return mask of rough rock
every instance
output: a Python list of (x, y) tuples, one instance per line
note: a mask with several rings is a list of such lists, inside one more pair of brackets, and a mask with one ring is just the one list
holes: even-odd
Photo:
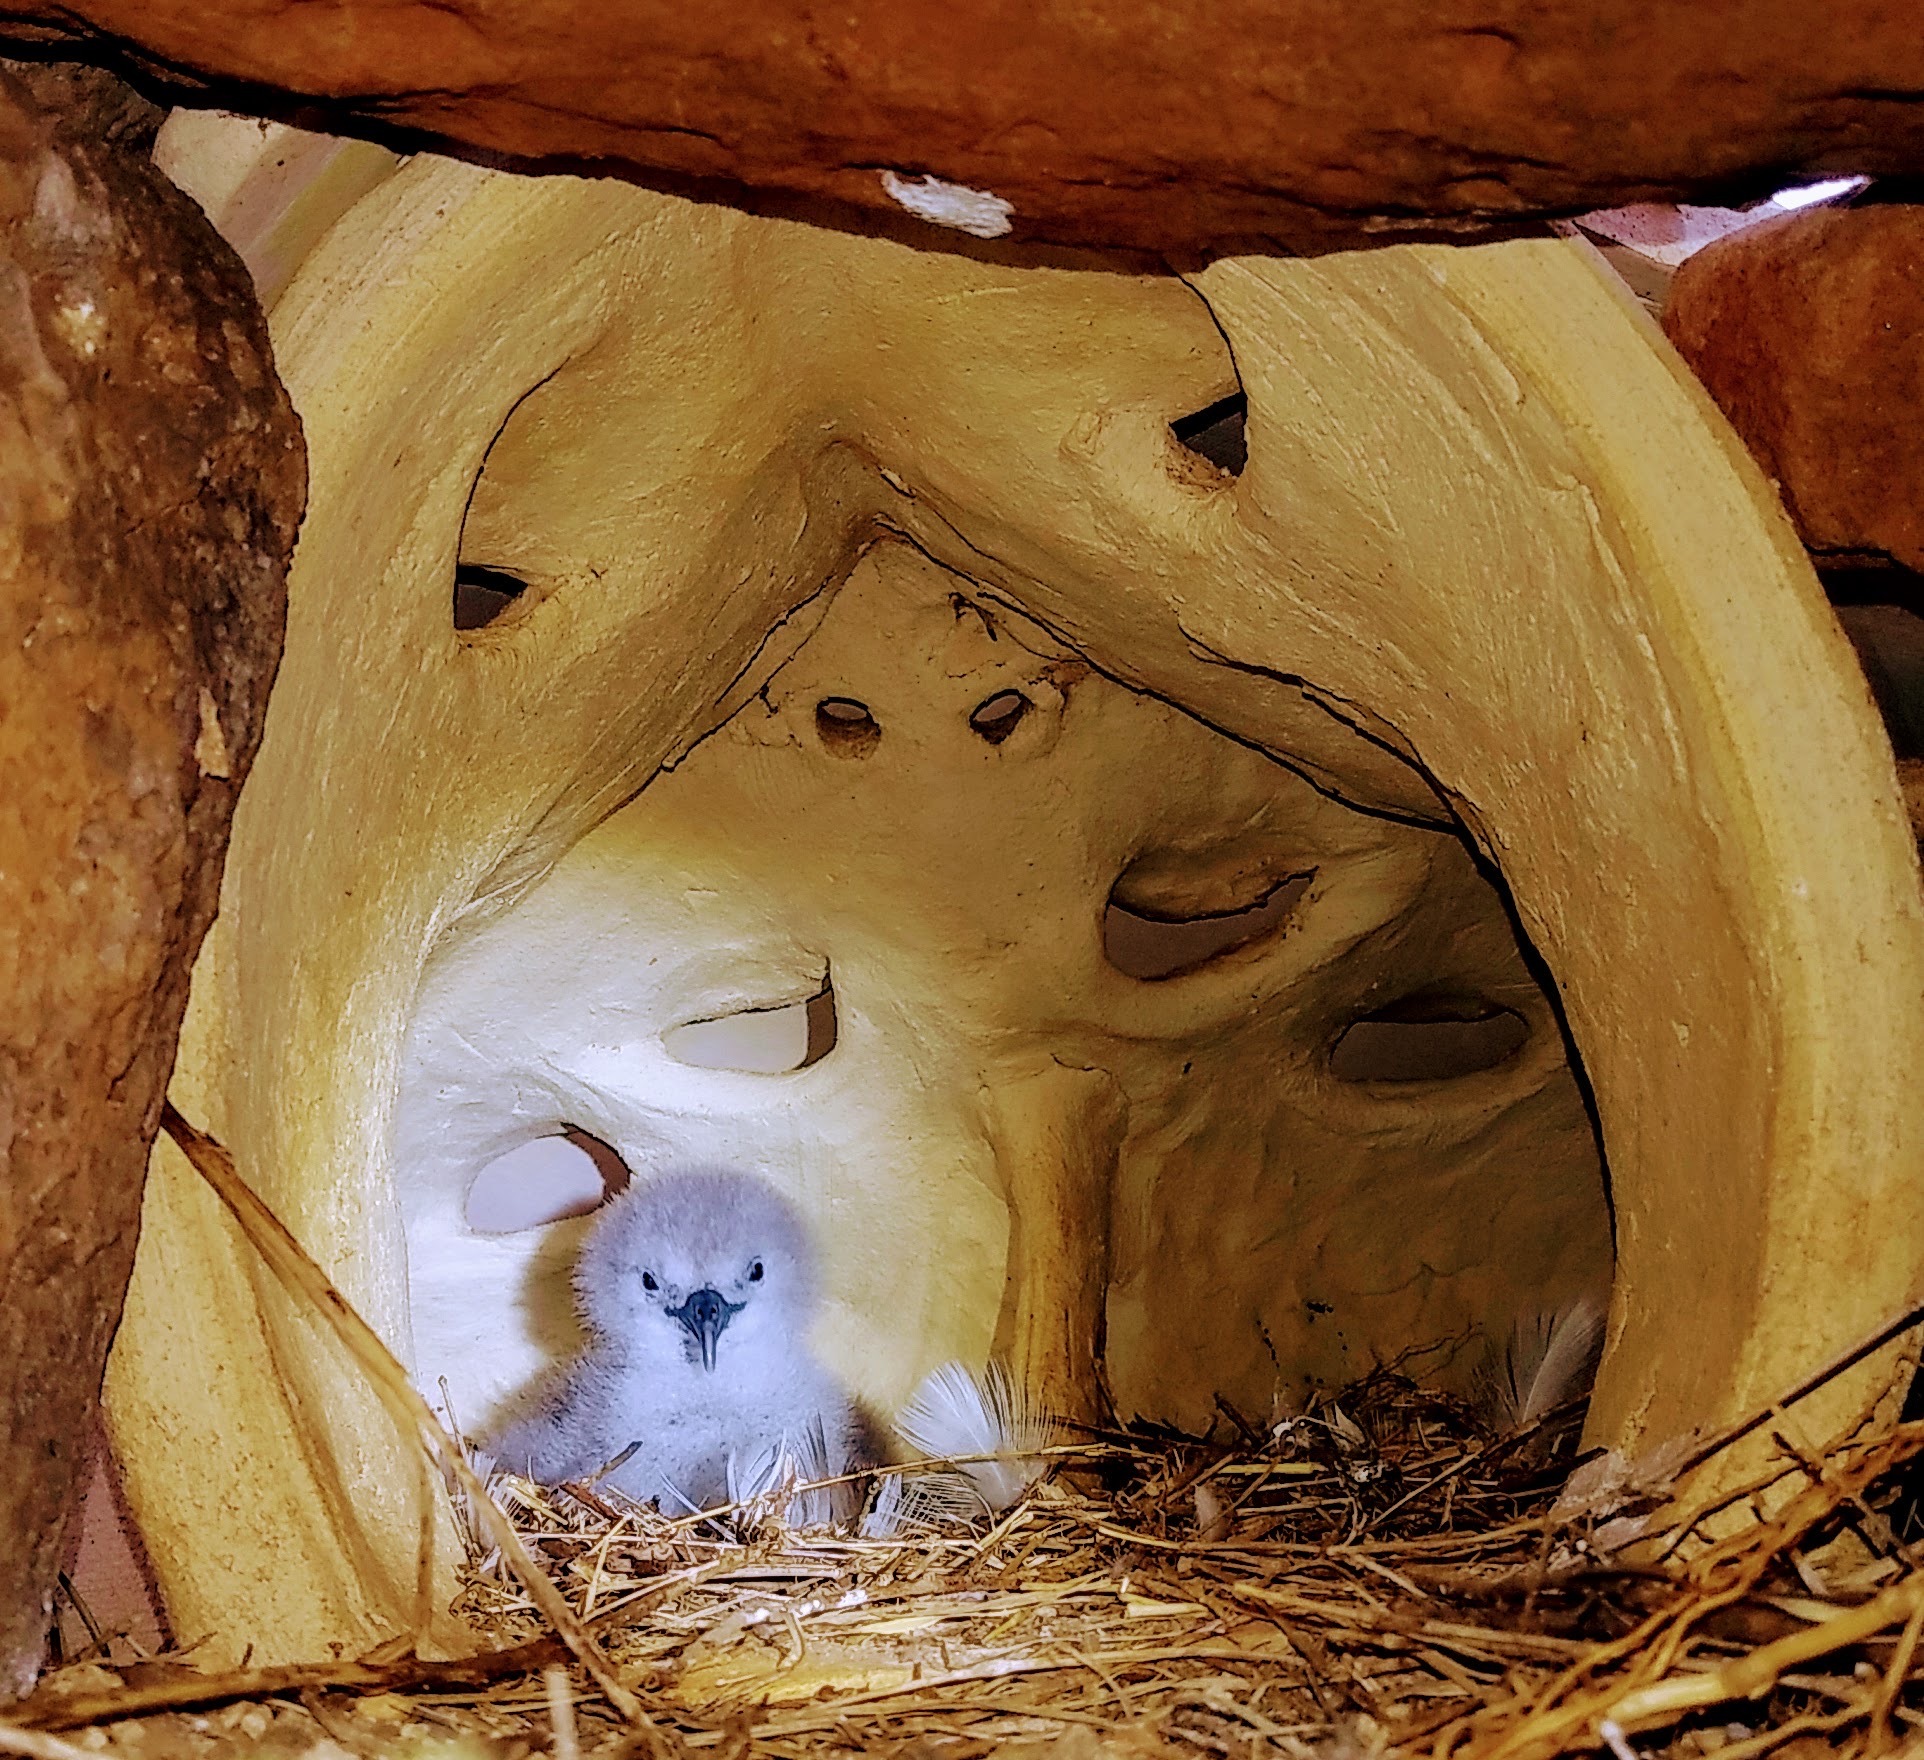
[(303, 449), (244, 269), (194, 208), (140, 158), (99, 138), (103, 113), (87, 104), (59, 118), (36, 106), (23, 82), (0, 71), (0, 1698), (27, 1688), (39, 1663), (54, 1578), (134, 1253), (144, 1173), (197, 949), (213, 914), (231, 812), (257, 743), (283, 634), (285, 570), (304, 495)]
[[(1007, 8), (988, 0), (908, 7), (882, 0), (753, 0), (718, 8), (634, 0), (587, 8), (562, 0), (339, 0), (324, 6), (284, 0), (0, 0), (15, 35), (107, 46), (177, 85), (208, 85), (227, 107), (297, 119), (318, 100), (319, 127), (411, 129), (493, 154), (613, 165), (666, 185), (739, 197), (744, 189), (901, 221), (904, 206), (929, 206), (926, 174), (1006, 202), (1011, 237), (1077, 245), (1209, 252), (1485, 234), (1535, 217), (1658, 199), (1722, 200), (1806, 173), (1924, 170), (1924, 39), (1908, 6), (1752, 0), (1655, 7), (1629, 0), (1186, 0)], [(958, 214), (993, 232), (1002, 210), (979, 201)]]
[(1721, 240), (1687, 261), (1673, 282), (1663, 326), (1768, 474), (1775, 479), (1806, 544), (1817, 552), (1880, 553), (1912, 570), (1924, 569), (1924, 435), (1915, 418), (1924, 396), (1924, 206), (1876, 205), (1797, 212)]

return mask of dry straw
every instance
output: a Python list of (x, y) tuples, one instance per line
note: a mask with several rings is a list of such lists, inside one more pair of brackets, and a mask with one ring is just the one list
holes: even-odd
[[(1680, 1445), (1641, 1474), (1588, 1468), (1589, 1495), (1565, 1495), (1578, 1414), (1562, 1409), (1517, 1436), (1493, 1438), (1476, 1415), (1383, 1369), (1321, 1408), (1271, 1428), (1234, 1413), (1216, 1442), (1136, 1429), (1050, 1448), (1055, 1471), (998, 1516), (889, 1539), (782, 1525), (789, 1490), (728, 1511), (672, 1520), (589, 1485), (545, 1489), (498, 1476), (484, 1488), (390, 1357), (207, 1139), (171, 1115), (167, 1124), (292, 1293), (324, 1314), (397, 1415), (461, 1484), (473, 1549), (461, 1604), (480, 1653), (453, 1663), (404, 1656), (206, 1677), (164, 1662), (53, 1679), (0, 1734), (0, 1751), (72, 1760), (40, 1732), (104, 1729), (108, 1743), (151, 1751), (163, 1725), (187, 1752), (252, 1745), (265, 1717), (295, 1752), (339, 1736), (353, 1750), (486, 1737), (560, 1754), (794, 1756), (841, 1752), (970, 1757), (1024, 1741), (1089, 1755), (1410, 1754), (1536, 1760), (1564, 1754), (1873, 1754), (1924, 1742), (1924, 1575), (1902, 1537), (1924, 1425), (1863, 1425), (1815, 1450), (1800, 1440), (1783, 1408), (1917, 1319), (1905, 1315), (1740, 1427)], [(1775, 1460), (1714, 1512), (1675, 1512), (1673, 1473), (1757, 1428), (1776, 1440)]]

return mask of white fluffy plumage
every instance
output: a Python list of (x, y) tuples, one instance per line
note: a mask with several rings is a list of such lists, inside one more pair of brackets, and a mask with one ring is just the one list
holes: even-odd
[(580, 1357), (537, 1387), (523, 1411), (489, 1446), (500, 1466), (547, 1483), (594, 1474), (628, 1451), (603, 1482), (672, 1514), (717, 1507), (751, 1484), (761, 1491), (847, 1472), (856, 1449), (857, 1422), (846, 1392), (811, 1352), (807, 1336), (819, 1294), (806, 1232), (791, 1205), (763, 1181), (739, 1172), (691, 1170), (641, 1182), (603, 1207), (583, 1243), (572, 1280), (589, 1344)]
[(1601, 1303), (1586, 1295), (1550, 1315), (1517, 1316), (1503, 1355), (1483, 1379), (1482, 1402), (1496, 1429), (1508, 1434), (1531, 1427), (1561, 1405), (1586, 1392), (1593, 1381), (1603, 1346), (1605, 1314)]
[[(1045, 1451), (1053, 1439), (1054, 1425), (1033, 1407), (1025, 1392), (999, 1363), (990, 1363), (979, 1375), (953, 1361), (928, 1374), (896, 1419), (896, 1428), (905, 1441), (926, 1458), (939, 1461), (976, 1455), (996, 1458), (958, 1461), (953, 1476), (964, 1482), (991, 1513), (1000, 1513), (1018, 1500), (1047, 1470)], [(931, 1474), (910, 1481), (904, 1498), (954, 1502), (924, 1480), (951, 1476)]]

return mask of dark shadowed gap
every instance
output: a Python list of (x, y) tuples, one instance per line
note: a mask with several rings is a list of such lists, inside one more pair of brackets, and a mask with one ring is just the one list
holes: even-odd
[(526, 591), (527, 582), (502, 569), (464, 562), (457, 565), (453, 595), (453, 624), (456, 631), (468, 631), (484, 627), (499, 617)]
[(1223, 399), (1172, 422), (1171, 431), (1181, 445), (1233, 476), (1240, 476), (1247, 465), (1247, 397), (1239, 390)]
[(1032, 706), (1028, 697), (1021, 692), (1011, 689), (993, 695), (976, 707), (969, 717), (970, 728), (991, 745), (999, 745), (1013, 733)]
[(852, 698), (830, 697), (819, 702), (815, 711), (815, 725), (818, 738), (825, 749), (839, 757), (862, 758), (870, 755), (881, 740), (882, 730), (866, 705)]
[(1522, 1015), (1479, 998), (1449, 998), (1418, 995), (1406, 999), (1351, 1022), (1331, 1048), (1329, 1068), (1336, 1080), (1356, 1083), (1452, 1080), (1498, 1067), (1520, 1052), (1531, 1033)]
[(1314, 876), (1306, 873), (1287, 877), (1255, 903), (1236, 911), (1179, 918), (1157, 915), (1124, 906), (1111, 897), (1103, 919), (1103, 949), (1108, 962), (1123, 975), (1144, 981), (1160, 981), (1184, 975), (1282, 930)]

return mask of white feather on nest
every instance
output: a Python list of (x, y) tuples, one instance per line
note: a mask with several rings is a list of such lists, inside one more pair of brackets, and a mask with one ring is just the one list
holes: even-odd
[(1550, 1315), (1517, 1316), (1505, 1351), (1480, 1380), (1479, 1402), (1498, 1431), (1507, 1435), (1531, 1427), (1560, 1406), (1587, 1392), (1594, 1379), (1604, 1340), (1605, 1314), (1600, 1302), (1586, 1295)]
[(765, 1511), (792, 1529), (827, 1525), (851, 1517), (860, 1497), (855, 1487), (846, 1483), (822, 1484), (816, 1482), (834, 1479), (847, 1470), (845, 1463), (831, 1463), (824, 1428), (819, 1417), (800, 1437), (790, 1437), (748, 1459), (731, 1454), (727, 1463), (727, 1491), (730, 1502)]
[[(934, 1479), (961, 1480), (992, 1515), (1007, 1509), (1043, 1476), (1048, 1464), (1044, 1453), (1054, 1438), (1054, 1425), (1033, 1407), (1025, 1392), (999, 1363), (990, 1363), (979, 1375), (952, 1361), (927, 1376), (895, 1421), (904, 1440), (926, 1458), (936, 1461), (958, 1460), (953, 1473), (916, 1475), (903, 1492), (904, 1501), (918, 1498), (951, 1508), (961, 1484), (942, 1488), (922, 1483)], [(974, 1455), (996, 1458), (961, 1460)]]
[(911, 1535), (936, 1536), (979, 1521), (983, 1513), (983, 1499), (973, 1484), (959, 1471), (917, 1471), (913, 1469), (885, 1469), (879, 1476), (874, 1502), (859, 1524), (863, 1538), (884, 1539)]

